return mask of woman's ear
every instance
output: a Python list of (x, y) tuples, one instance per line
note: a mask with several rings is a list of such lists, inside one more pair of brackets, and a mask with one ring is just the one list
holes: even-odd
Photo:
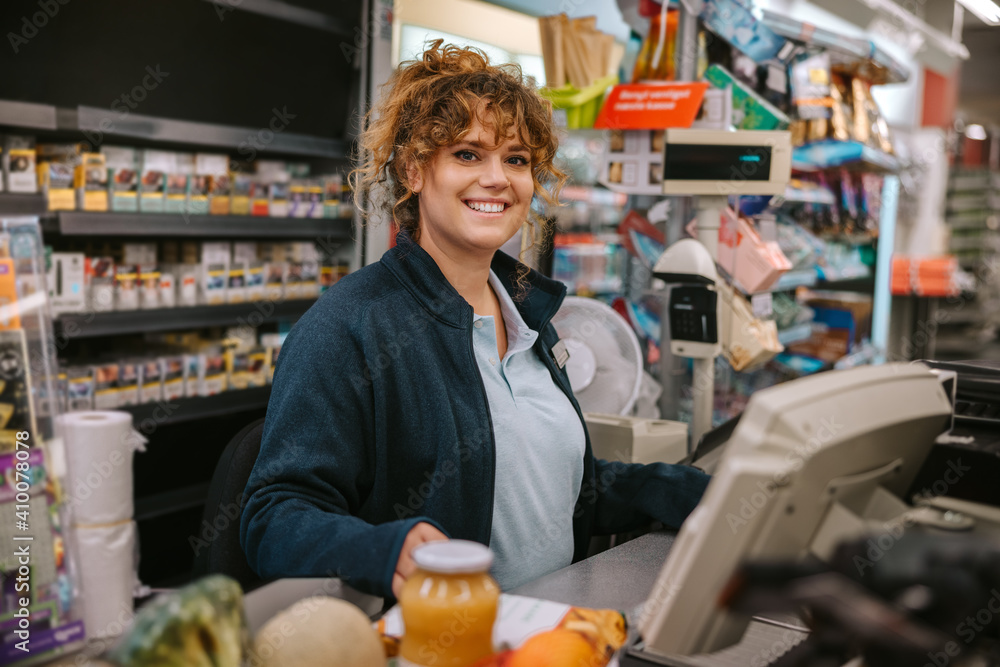
[(410, 188), (414, 193), (418, 193), (422, 190), (423, 184), (423, 177), (422, 170), (412, 162), (408, 162), (406, 167), (407, 179)]

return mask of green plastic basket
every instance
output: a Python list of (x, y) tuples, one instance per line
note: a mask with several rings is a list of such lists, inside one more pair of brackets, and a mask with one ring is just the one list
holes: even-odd
[(596, 80), (593, 84), (582, 89), (578, 89), (569, 84), (558, 88), (543, 88), (539, 91), (542, 96), (550, 101), (554, 108), (565, 110), (566, 114), (566, 128), (571, 129), (592, 128), (602, 104), (607, 88), (614, 85), (618, 82), (618, 77), (613, 75)]

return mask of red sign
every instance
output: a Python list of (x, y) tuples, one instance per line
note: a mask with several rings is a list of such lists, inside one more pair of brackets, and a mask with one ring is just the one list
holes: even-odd
[(674, 128), (689, 128), (696, 117), (706, 90), (710, 84), (706, 82), (687, 82), (681, 83), (666, 82), (658, 84), (617, 84), (608, 94), (595, 122), (594, 128), (632, 130)]

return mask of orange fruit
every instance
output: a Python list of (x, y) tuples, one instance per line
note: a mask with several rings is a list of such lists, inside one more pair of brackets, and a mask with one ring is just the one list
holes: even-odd
[(589, 641), (576, 631), (560, 628), (537, 634), (528, 639), (521, 647), (514, 651), (506, 667), (601, 667), (605, 664), (604, 657), (596, 652)]

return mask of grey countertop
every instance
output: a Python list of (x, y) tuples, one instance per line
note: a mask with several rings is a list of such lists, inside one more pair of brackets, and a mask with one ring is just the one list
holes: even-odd
[(615, 609), (628, 611), (643, 603), (651, 590), (676, 536), (671, 532), (656, 532), (646, 534), (523, 585), (508, 592), (515, 594), (580, 606)]

